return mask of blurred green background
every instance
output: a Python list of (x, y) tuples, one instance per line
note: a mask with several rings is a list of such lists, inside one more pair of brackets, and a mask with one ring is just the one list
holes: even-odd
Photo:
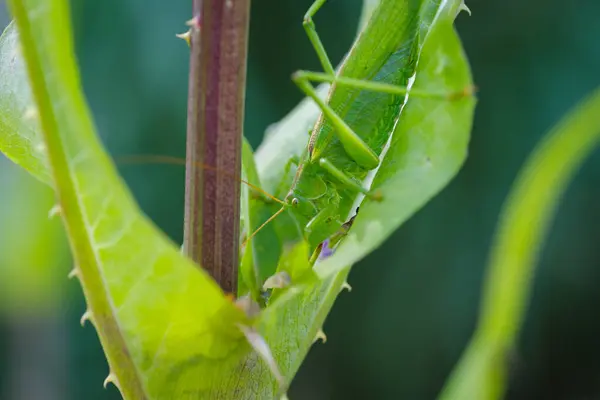
[[(518, 170), (541, 136), (579, 99), (600, 84), (600, 2), (592, 0), (517, 0), (495, 1), (470, 0), (473, 17), (462, 14), (456, 22), (480, 90), (469, 157), (458, 177), (377, 251), (354, 267), (349, 280), (355, 290), (340, 296), (325, 326), (328, 343), (315, 345), (291, 388), (291, 399), (434, 399), (465, 345), (475, 325), (482, 278), (500, 207)], [(117, 390), (101, 388), (108, 368), (93, 327), (78, 325), (85, 304), (78, 283), (65, 279), (71, 263), (59, 221), (45, 218), (53, 200), (51, 192), (2, 158), (0, 163), (0, 399), (117, 399)], [(84, 87), (103, 141), (113, 155), (138, 154), (184, 155), (188, 48), (173, 35), (185, 30), (184, 22), (190, 17), (191, 1), (169, 2), (154, 0), (106, 0), (99, 2), (72, 0), (78, 54)], [(594, 154), (568, 190), (537, 268), (533, 296), (524, 329), (511, 359), (510, 399), (600, 399), (600, 322), (595, 306), (600, 304), (600, 206), (600, 154)], [(245, 134), (255, 148), (260, 142), (265, 128), (285, 115), (302, 97), (289, 78), (294, 69), (320, 67), (301, 26), (302, 16), (312, 0), (254, 0), (252, 7)], [(178, 243), (182, 239), (184, 169), (180, 167), (162, 165), (120, 166), (120, 170), (145, 212)], [(338, 62), (353, 39), (361, 4), (360, 0), (330, 0), (315, 20), (332, 59)], [(3, 8), (0, 21), (4, 27), (9, 20)]]

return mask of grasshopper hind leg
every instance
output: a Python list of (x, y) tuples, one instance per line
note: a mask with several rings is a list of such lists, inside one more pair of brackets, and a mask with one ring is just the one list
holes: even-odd
[(319, 165), (331, 175), (347, 187), (355, 191), (356, 192), (361, 193), (372, 200), (381, 201), (383, 198), (379, 191), (371, 191), (365, 188), (359, 183), (357, 181), (346, 174), (334, 165), (326, 158), (322, 157), (319, 161)]
[[(307, 71), (297, 71), (292, 77), (295, 84), (309, 97), (315, 102), (334, 127), (334, 132), (340, 140), (347, 154), (359, 165), (370, 170), (376, 168), (379, 164), (378, 156), (364, 141), (343, 119), (326, 101), (319, 97), (311, 82), (328, 82), (364, 90), (395, 95), (405, 95), (409, 92), (407, 87), (390, 84), (324, 74)], [(472, 95), (474, 89), (470, 87), (456, 92), (444, 93), (414, 90), (410, 91), (411, 95), (426, 98), (435, 98), (443, 101), (456, 100)]]

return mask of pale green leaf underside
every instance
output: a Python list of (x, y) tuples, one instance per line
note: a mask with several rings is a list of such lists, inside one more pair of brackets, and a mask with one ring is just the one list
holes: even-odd
[(0, 151), (14, 162), (45, 183), (51, 185), (51, 178), (46, 163), (45, 145), (41, 136), (37, 112), (27, 78), (27, 74), (18, 41), (18, 35), (12, 21), (0, 38)]
[[(34, 106), (24, 75), (11, 74), (11, 68), (19, 64), (15, 26), (11, 24), (2, 42), (1, 54), (14, 56), (1, 60), (4, 92), (0, 93), (2, 128), (0, 139), (3, 151), (33, 174), (46, 182), (54, 181), (77, 264), (77, 269), (91, 313), (91, 319), (96, 327), (110, 365), (125, 398), (204, 398), (216, 387), (230, 385), (231, 371), (249, 350), (235, 323), (241, 321), (242, 315), (208, 275), (179, 253), (178, 248), (161, 233), (140, 211), (99, 142), (81, 90), (74, 55), (66, 0), (15, 0), (10, 3), (20, 32), (36, 104), (40, 105), (36, 112), (28, 112), (26, 116), (34, 116), (33, 122), (24, 122), (25, 111)], [(37, 152), (41, 137), (47, 151), (51, 173), (45, 170), (43, 158)], [(36, 135), (35, 123), (42, 123), (44, 135)]]

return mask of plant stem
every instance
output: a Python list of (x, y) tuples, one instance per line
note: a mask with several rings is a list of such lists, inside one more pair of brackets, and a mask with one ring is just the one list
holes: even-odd
[[(188, 103), (186, 174), (186, 195), (184, 229), (184, 252), (212, 275), (224, 291), (236, 293), (239, 258), (241, 141), (243, 124), (250, 0), (193, 0), (194, 21), (191, 31), (191, 50)], [(218, 169), (211, 172), (201, 167), (206, 164), (214, 166)], [(226, 172), (227, 176), (218, 171)]]

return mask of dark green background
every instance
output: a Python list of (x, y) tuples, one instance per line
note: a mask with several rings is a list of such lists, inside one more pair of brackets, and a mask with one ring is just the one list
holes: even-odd
[[(315, 345), (291, 388), (291, 399), (434, 399), (465, 345), (475, 325), (482, 278), (498, 213), (517, 171), (542, 135), (577, 101), (600, 83), (600, 2), (592, 0), (519, 0), (497, 1), (470, 0), (472, 18), (463, 13), (456, 22), (480, 90), (468, 160), (456, 180), (368, 258), (356, 265), (349, 279), (354, 291), (340, 296), (325, 326), (328, 343)], [(190, 1), (129, 0), (79, 1), (72, 1), (78, 54), (85, 88), (101, 137), (113, 155), (157, 153), (184, 156), (188, 48), (173, 35), (186, 29), (184, 23), (190, 16)], [(600, 302), (600, 235), (600, 157), (595, 154), (568, 190), (537, 269), (533, 297), (522, 336), (512, 358), (511, 399), (600, 399), (600, 327), (597, 306)], [(267, 125), (283, 117), (302, 97), (289, 78), (294, 69), (319, 67), (300, 23), (311, 0), (255, 0), (252, 6), (245, 135), (256, 148)], [(115, 388), (101, 389), (108, 368), (92, 327), (80, 328), (77, 322), (84, 306), (79, 286), (69, 283), (70, 299), (59, 312), (54, 332), (66, 339), (64, 372), (57, 371), (52, 355), (40, 354), (36, 363), (43, 373), (55, 376), (55, 392), (65, 399), (118, 399)], [(176, 241), (181, 242), (184, 170), (180, 167), (156, 165), (119, 167), (147, 214)], [(315, 20), (332, 59), (337, 63), (352, 41), (361, 3), (357, 0), (330, 0)], [(7, 318), (0, 329), (0, 394), (13, 384), (10, 372), (19, 366), (5, 340), (13, 331)], [(37, 341), (53, 340), (40, 329)]]

